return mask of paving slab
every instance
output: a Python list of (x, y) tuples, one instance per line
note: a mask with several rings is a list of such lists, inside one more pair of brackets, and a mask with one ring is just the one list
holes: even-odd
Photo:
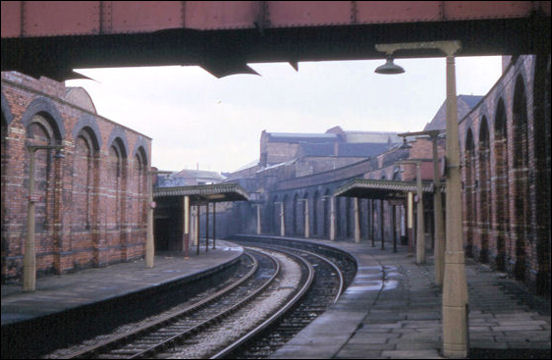
[(70, 274), (41, 276), (37, 278), (36, 292), (23, 292), (20, 284), (1, 285), (1, 322), (2, 326), (49, 315), (98, 302), (105, 301), (186, 278), (192, 278), (206, 271), (220, 267), (235, 261), (243, 252), (243, 248), (233, 243), (217, 240), (217, 246), (216, 250), (210, 249), (206, 254), (204, 247), (197, 256), (195, 251), (190, 251), (190, 256), (186, 260), (181, 253), (162, 252), (155, 256), (153, 268), (146, 268), (143, 259), (110, 265), (105, 267), (84, 269)]
[[(427, 264), (416, 266), (414, 257), (401, 245), (397, 253), (371, 246), (369, 242), (353, 243), (311, 239), (303, 241), (337, 247), (352, 254), (358, 262), (358, 273), (351, 285), (342, 295), (340, 300), (310, 324), (288, 343), (272, 354), (271, 358), (442, 358), (441, 289), (434, 284), (433, 255), (428, 251), (426, 255)], [(521, 283), (509, 278), (503, 273), (493, 271), (486, 265), (479, 264), (466, 258), (469, 304), (470, 354), (491, 358), (498, 358), (514, 354), (525, 354), (531, 358), (550, 357), (550, 299), (533, 296)], [(340, 336), (328, 337), (328, 329), (334, 322), (339, 324)], [(339, 316), (348, 310), (355, 311), (355, 317), (347, 317), (348, 327)], [(319, 334), (325, 334), (320, 339), (313, 339)]]

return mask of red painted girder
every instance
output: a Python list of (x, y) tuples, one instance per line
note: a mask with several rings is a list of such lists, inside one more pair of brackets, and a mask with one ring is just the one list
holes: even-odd
[(82, 1), (77, 2), (55, 1), (1, 1), (1, 38), (138, 33), (145, 33), (171, 29), (215, 30), (237, 29), (307, 27), (370, 24), (517, 18), (529, 17), (535, 10), (550, 17), (550, 1), (279, 1), (180, 1)]

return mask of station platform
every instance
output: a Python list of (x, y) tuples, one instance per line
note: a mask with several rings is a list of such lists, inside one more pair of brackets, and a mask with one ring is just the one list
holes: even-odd
[(74, 273), (38, 277), (36, 283), (36, 292), (23, 292), (21, 284), (1, 286), (1, 321), (2, 327), (47, 316), (69, 311), (76, 308), (120, 298), (176, 281), (189, 280), (201, 275), (208, 271), (214, 271), (233, 262), (243, 254), (243, 248), (232, 243), (217, 240), (215, 251), (211, 248), (205, 254), (205, 247), (200, 247), (200, 254), (196, 256), (196, 248), (190, 249), (188, 259), (184, 259), (183, 253), (160, 252), (154, 257), (154, 268), (146, 268), (144, 259), (110, 265), (105, 267), (84, 269)]
[[(358, 262), (358, 273), (339, 301), (300, 332), (291, 340), (273, 354), (270, 358), (442, 358), (441, 291), (434, 283), (433, 257), (428, 255), (427, 265), (415, 265), (415, 256), (408, 254), (406, 247), (400, 247), (396, 254), (390, 249), (381, 250), (378, 243), (375, 248), (364, 242), (358, 244), (323, 240), (306, 240), (343, 249), (354, 255)], [(551, 341), (550, 322), (550, 300), (532, 295), (518, 282), (507, 278), (506, 274), (494, 271), (487, 265), (479, 264), (468, 258), (466, 264), (469, 299), (469, 358), (550, 358)]]

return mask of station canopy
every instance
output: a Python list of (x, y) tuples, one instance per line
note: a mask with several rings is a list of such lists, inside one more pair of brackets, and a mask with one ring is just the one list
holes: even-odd
[[(387, 200), (397, 200), (404, 199), (407, 192), (417, 193), (417, 186), (416, 182), (409, 182), (388, 180), (355, 179), (338, 188), (334, 193), (334, 196), (351, 197)], [(429, 181), (422, 181), (422, 193), (433, 193), (433, 182)]]
[(189, 196), (191, 203), (223, 202), (240, 201), (248, 201), (249, 199), (248, 193), (240, 186), (234, 183), (223, 183), (219, 184), (197, 185), (188, 186), (166, 187), (156, 188), (153, 193), (154, 198), (171, 197), (176, 197)]

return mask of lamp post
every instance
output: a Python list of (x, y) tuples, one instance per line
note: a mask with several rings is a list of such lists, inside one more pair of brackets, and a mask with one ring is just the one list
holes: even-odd
[(145, 254), (146, 266), (148, 268), (154, 268), (154, 246), (153, 223), (153, 213), (156, 206), (155, 202), (153, 200), (153, 188), (152, 179), (153, 175), (162, 174), (169, 174), (172, 172), (166, 171), (149, 170), (147, 173), (148, 201), (147, 222), (147, 234)]
[(434, 195), (433, 199), (434, 205), (434, 214), (435, 234), (434, 245), (435, 281), (438, 286), (442, 286), (444, 271), (444, 255), (445, 251), (444, 224), (442, 209), (442, 202), (441, 191), (440, 174), (438, 161), (437, 140), (441, 130), (426, 130), (428, 131), (402, 133), (397, 135), (405, 138), (409, 136), (429, 136), (432, 142), (433, 175), (434, 189)]
[(443, 323), (443, 355), (447, 357), (462, 358), (468, 355), (468, 300), (464, 253), (462, 241), (461, 186), (460, 167), (460, 160), (457, 115), (456, 82), (455, 77), (455, 62), (454, 55), (461, 49), (461, 43), (457, 41), (435, 41), (429, 42), (382, 44), (376, 45), (376, 49), (386, 53), (389, 58), (396, 50), (441, 50), (446, 56), (446, 146), (446, 159), (447, 163), (446, 174), (446, 244), (443, 285), (442, 315)]
[(29, 172), (29, 189), (28, 200), (27, 223), (27, 234), (25, 244), (25, 250), (23, 262), (23, 291), (36, 291), (36, 262), (35, 239), (35, 204), (38, 200), (38, 198), (34, 193), (35, 186), (34, 171), (35, 153), (39, 150), (50, 150), (54, 149), (57, 150), (56, 158), (61, 158), (63, 156), (60, 151), (63, 147), (62, 145), (27, 145), (26, 148), (30, 155)]

